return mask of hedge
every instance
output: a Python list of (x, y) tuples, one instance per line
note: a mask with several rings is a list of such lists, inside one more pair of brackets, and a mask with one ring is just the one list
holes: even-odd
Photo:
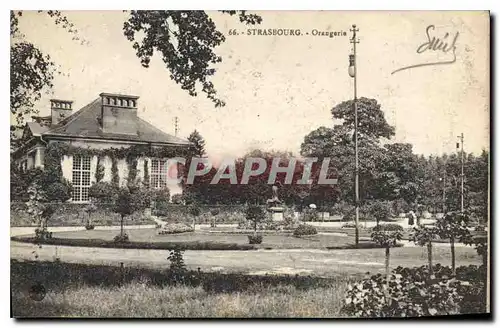
[[(363, 241), (365, 242), (360, 242), (357, 247), (355, 244), (351, 244), (338, 246), (327, 246), (326, 248), (329, 250), (337, 250), (358, 249), (373, 249), (384, 248), (385, 250), (385, 247), (379, 245), (374, 242), (368, 241)], [(402, 243), (398, 243), (393, 247), (402, 247), (403, 245)]]
[(10, 240), (22, 242), (37, 244), (56, 245), (65, 246), (88, 247), (110, 248), (129, 249), (151, 249), (170, 250), (175, 248), (179, 248), (185, 250), (250, 250), (257, 249), (251, 245), (231, 243), (209, 242), (190, 241), (188, 242), (147, 242), (131, 241), (124, 243), (118, 243), (113, 241), (98, 239), (80, 239), (58, 238), (53, 238), (45, 240), (38, 240), (33, 237), (13, 236)]
[[(48, 221), (48, 225), (53, 227), (58, 226), (85, 226), (89, 217), (85, 210), (87, 204), (67, 203), (63, 203), (55, 205), (55, 212)], [(10, 202), (10, 222), (12, 227), (37, 226), (33, 221), (32, 217), (26, 211), (26, 204), (21, 202)], [(111, 225), (120, 225), (120, 215), (112, 211), (109, 205), (98, 205), (97, 211), (91, 214), (91, 221), (94, 226)], [(145, 225), (154, 224), (155, 222), (141, 212), (137, 212), (125, 218), (125, 224), (140, 225)]]

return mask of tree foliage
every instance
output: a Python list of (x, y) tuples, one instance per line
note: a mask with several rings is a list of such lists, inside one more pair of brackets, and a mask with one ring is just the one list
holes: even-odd
[[(34, 104), (40, 99), (43, 92), (48, 91), (53, 87), (54, 74), (56, 73), (56, 64), (51, 60), (50, 55), (44, 53), (32, 43), (24, 39), (24, 36), (19, 29), (19, 18), (22, 17), (22, 11), (10, 11), (10, 33), (11, 37), (10, 58), (10, 107), (11, 115), (15, 120), (15, 124), (11, 126), (11, 138), (13, 148), (18, 146), (18, 136), (16, 132), (21, 128), (25, 121), (27, 115), (39, 113)], [(65, 29), (72, 34), (75, 40), (79, 40), (76, 29), (66, 16), (59, 11), (51, 11), (44, 12), (39, 11), (39, 13), (45, 14), (54, 19), (55, 24)]]
[[(217, 28), (213, 21), (205, 11), (136, 11), (132, 10), (122, 29), (127, 39), (132, 42), (137, 56), (144, 67), (148, 67), (154, 52), (159, 53), (162, 60), (170, 72), (170, 78), (178, 84), (192, 96), (197, 96), (197, 85), (201, 86), (201, 90), (217, 107), (224, 106), (225, 102), (218, 98), (214, 85), (209, 79), (214, 75), (216, 70), (213, 65), (222, 62), (222, 58), (215, 53), (215, 48), (225, 41), (225, 36)], [(241, 23), (253, 25), (259, 23), (263, 20), (257, 15), (247, 14), (243, 11), (238, 13)], [(231, 15), (236, 15), (237, 11), (224, 11)]]
[(195, 130), (189, 135), (188, 140), (192, 143), (192, 147), (193, 155), (199, 157), (203, 157), (206, 155), (205, 144), (205, 140), (197, 130)]
[(252, 222), (254, 227), (254, 231), (257, 231), (257, 227), (259, 223), (265, 220), (266, 216), (264, 211), (261, 206), (251, 205), (246, 210), (246, 219)]

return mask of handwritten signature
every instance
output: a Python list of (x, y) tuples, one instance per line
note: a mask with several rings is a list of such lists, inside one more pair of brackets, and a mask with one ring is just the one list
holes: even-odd
[(407, 69), (426, 66), (436, 65), (451, 64), (456, 61), (456, 56), (455, 52), (456, 48), (456, 42), (460, 33), (457, 31), (450, 45), (447, 40), (449, 33), (446, 33), (442, 39), (430, 35), (430, 31), (435, 29), (435, 25), (430, 25), (426, 28), (426, 32), (428, 41), (420, 45), (417, 49), (417, 53), (421, 54), (427, 51), (440, 51), (444, 53), (447, 53), (451, 51), (453, 55), (453, 59), (448, 61), (443, 61), (423, 63), (412, 65), (395, 70), (391, 74), (402, 71)]

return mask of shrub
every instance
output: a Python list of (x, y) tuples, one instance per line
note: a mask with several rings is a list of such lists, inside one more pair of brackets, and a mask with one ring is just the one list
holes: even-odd
[(260, 222), (264, 220), (265, 220), (265, 214), (263, 210), (260, 206), (252, 205), (246, 209), (246, 219), (251, 222), (253, 223), (253, 224), (254, 231), (257, 231), (257, 227)]
[[(349, 285), (342, 311), (349, 316), (362, 317), (396, 317), (445, 315), (462, 313), (485, 312), (485, 298), (480, 291), (484, 291), (484, 282), (487, 278), (481, 274), (479, 269), (471, 267), (463, 267), (457, 268), (457, 279), (449, 279), (452, 269), (436, 265), (434, 269), (435, 278), (429, 279), (429, 270), (427, 266), (412, 268), (406, 268), (398, 267), (390, 277), (387, 291), (383, 288), (386, 284), (386, 277), (380, 274), (375, 275), (358, 283)], [(477, 296), (471, 298), (471, 294)], [(462, 273), (458, 277), (458, 272)]]
[(200, 207), (194, 204), (193, 204), (189, 206), (189, 214), (196, 217), (200, 215), (201, 214), (201, 210)]
[(152, 190), (151, 193), (151, 200), (154, 204), (155, 209), (160, 210), (166, 210), (168, 206), (170, 198), (170, 193), (169, 189), (167, 187), (157, 190)]
[(210, 214), (211, 212), (212, 216), (215, 216), (219, 214), (220, 212), (221, 211), (217, 208), (212, 208), (210, 211)]
[(263, 221), (258, 228), (262, 230), (277, 230), (279, 229), (279, 225), (278, 222), (273, 221), (272, 217)]
[(294, 230), (293, 234), (295, 237), (309, 235), (313, 235), (317, 234), (317, 229), (313, 226), (305, 224), (301, 224)]
[(244, 218), (240, 218), (238, 221), (237, 229), (242, 229), (246, 230), (248, 226), (248, 229), (250, 229), (250, 222)]
[(42, 228), (36, 228), (35, 231), (35, 240), (41, 241), (42, 240), (52, 239), (52, 232), (49, 232), (46, 227)]
[(128, 234), (124, 233), (122, 233), (114, 237), (114, 242), (117, 243), (124, 243), (129, 241), (129, 237)]
[(55, 182), (48, 184), (44, 187), (47, 201), (52, 202), (65, 202), (71, 198), (72, 188), (72, 184), (64, 178), (62, 181)]
[(182, 204), (183, 200), (182, 194), (175, 194), (173, 195), (172, 196), (172, 203), (177, 204)]
[(101, 181), (91, 185), (89, 188), (89, 197), (99, 203), (109, 204), (113, 203), (116, 197), (118, 191), (117, 187), (110, 183)]
[(85, 226), (86, 230), (93, 230), (95, 227), (93, 224), (87, 223)]
[(387, 223), (377, 226), (373, 227), (372, 230), (373, 231), (404, 231), (404, 229), (401, 225), (393, 223)]
[(382, 221), (387, 220), (390, 216), (391, 214), (390, 207), (387, 202), (375, 201), (368, 206), (368, 211), (371, 215), (376, 221), (377, 225), (379, 225), (379, 222)]
[(252, 235), (248, 235), (249, 244), (261, 244), (263, 240), (263, 236), (262, 235), (254, 234)]
[(305, 208), (307, 209), (304, 209), (303, 217), (303, 221), (308, 222), (314, 222), (319, 221), (319, 215), (317, 210), (315, 209)]
[(161, 235), (166, 234), (172, 234), (189, 232), (193, 232), (194, 228), (186, 224), (182, 223), (171, 223), (173, 224), (168, 224), (164, 225), (160, 231), (157, 233)]
[(170, 262), (171, 280), (172, 284), (185, 283), (187, 276), (187, 270), (184, 262), (183, 255), (183, 251), (177, 247), (170, 251), (169, 255), (167, 258)]
[(290, 230), (294, 229), (296, 224), (298, 223), (296, 221), (293, 217), (289, 216), (285, 216), (283, 222), (282, 222), (284, 231), (285, 230)]

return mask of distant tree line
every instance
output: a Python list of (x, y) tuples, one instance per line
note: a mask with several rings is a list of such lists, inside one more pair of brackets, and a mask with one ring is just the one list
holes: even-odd
[[(460, 210), (461, 165), (459, 153), (426, 156), (414, 154), (410, 143), (391, 143), (391, 139), (394, 135), (394, 128), (387, 123), (380, 105), (375, 99), (361, 98), (358, 101), (358, 131), (360, 198), (360, 205), (363, 212), (391, 213), (395, 215), (412, 210), (416, 212), (429, 211), (434, 213)], [(319, 163), (323, 158), (330, 157), (331, 170), (339, 180), (336, 187), (313, 184), (312, 187), (293, 184), (280, 186), (280, 197), (285, 204), (299, 206), (313, 203), (325, 210), (340, 209), (339, 214), (348, 214), (354, 207), (354, 176), (355, 168), (354, 145), (354, 128), (353, 101), (341, 102), (331, 110), (333, 119), (338, 123), (330, 127), (320, 127), (306, 135), (301, 146), (301, 156), (306, 157), (317, 157)], [(194, 185), (185, 185), (182, 199), (187, 202), (197, 202), (205, 204), (236, 204), (241, 203), (264, 204), (271, 195), (271, 189), (267, 182), (270, 164), (273, 157), (282, 157), (284, 166), (292, 154), (277, 151), (269, 152), (255, 150), (236, 160), (236, 170), (240, 178), (246, 158), (251, 157), (265, 158), (269, 168), (260, 176), (251, 178), (248, 185), (231, 185), (227, 179), (215, 185), (209, 184), (217, 170), (213, 167), (210, 173), (196, 179)], [(486, 219), (488, 211), (489, 151), (483, 150), (479, 156), (469, 153), (464, 154), (464, 206), (477, 217)], [(200, 156), (206, 155), (203, 138), (196, 130), (189, 139), (198, 146)], [(298, 162), (294, 182), (302, 168)], [(285, 175), (278, 175), (278, 181), (283, 181)]]

